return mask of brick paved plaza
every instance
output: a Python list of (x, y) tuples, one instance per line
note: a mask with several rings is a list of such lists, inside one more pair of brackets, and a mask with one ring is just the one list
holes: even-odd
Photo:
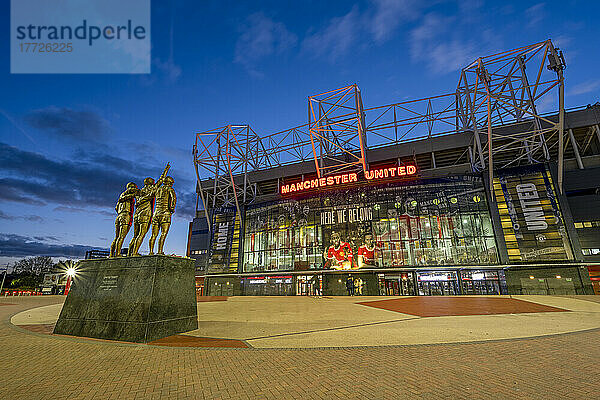
[[(0, 398), (7, 399), (32, 398), (40, 399), (93, 398), (133, 399), (138, 398), (245, 399), (321, 399), (476, 398), (493, 399), (504, 398), (575, 399), (600, 398), (597, 377), (600, 354), (598, 343), (600, 330), (596, 328), (572, 333), (529, 338), (466, 343), (394, 346), (282, 349), (172, 347), (118, 343), (80, 338), (63, 337), (33, 332), (10, 325), (10, 317), (20, 311), (63, 302), (63, 297), (0, 298), (0, 375), (2, 384)], [(581, 307), (595, 306), (593, 297), (579, 300)], [(581, 315), (597, 319), (598, 315), (591, 311)], [(522, 314), (523, 321), (536, 317), (532, 314)], [(577, 314), (569, 311), (546, 314)], [(338, 329), (337, 334), (344, 335), (344, 329)]]

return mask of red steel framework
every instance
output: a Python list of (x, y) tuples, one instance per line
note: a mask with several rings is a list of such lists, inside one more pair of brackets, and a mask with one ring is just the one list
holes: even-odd
[[(559, 168), (558, 185), (562, 192), (564, 146), (564, 57), (549, 39), (542, 42), (479, 58), (461, 70), (456, 92), (364, 109), (360, 89), (356, 84), (308, 97), (308, 123), (268, 135), (259, 135), (248, 125), (230, 125), (209, 131), (197, 133), (193, 153), (198, 182), (197, 190), (207, 217), (209, 209), (221, 206), (235, 206), (240, 216), (240, 203), (249, 204), (257, 197), (257, 186), (249, 180), (248, 173), (311, 160), (319, 177), (348, 170), (363, 171), (368, 169), (367, 149), (387, 146), (459, 133), (470, 133), (474, 139), (461, 157), (468, 159), (474, 172), (486, 170), (492, 183), (495, 169), (552, 160), (551, 154), (556, 155)], [(540, 112), (539, 105), (558, 103), (558, 117), (556, 121)], [(577, 145), (571, 140), (572, 145), (577, 156)], [(518, 124), (518, 129), (505, 129)]]
[(366, 141), (365, 118), (360, 91), (357, 84), (308, 97), (308, 125), (313, 156), (318, 177), (339, 172), (343, 170), (358, 168), (363, 170), (367, 170), (366, 159)]

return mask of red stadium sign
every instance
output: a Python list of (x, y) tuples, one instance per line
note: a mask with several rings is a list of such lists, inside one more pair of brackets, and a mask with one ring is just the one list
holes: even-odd
[[(296, 193), (300, 193), (312, 190), (316, 190), (337, 187), (359, 182), (359, 174), (355, 172), (351, 172), (327, 177), (308, 179), (293, 183), (283, 184), (280, 187), (280, 194), (285, 195)], [(365, 171), (363, 177), (365, 181), (410, 177), (416, 175), (417, 169), (415, 165), (406, 165), (404, 166), (397, 166)]]

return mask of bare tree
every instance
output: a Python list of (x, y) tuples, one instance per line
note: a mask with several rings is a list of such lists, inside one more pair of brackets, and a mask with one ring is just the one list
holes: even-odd
[(47, 256), (37, 256), (35, 257), (25, 258), (17, 261), (13, 267), (13, 272), (17, 274), (23, 274), (21, 273), (36, 275), (42, 275), (46, 273), (51, 271), (54, 266), (51, 257)]

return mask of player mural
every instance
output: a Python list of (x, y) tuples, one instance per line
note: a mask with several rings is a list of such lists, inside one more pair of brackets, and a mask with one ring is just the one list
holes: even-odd
[(327, 249), (324, 255), (327, 261), (327, 265), (332, 269), (351, 269), (353, 266), (353, 253), (351, 245), (347, 242), (343, 241), (339, 233), (337, 232), (332, 232), (331, 237), (331, 245)]
[(378, 266), (377, 260), (379, 257), (380, 249), (375, 243), (372, 233), (367, 233), (364, 238), (364, 244), (358, 248), (358, 268), (367, 268), (371, 267), (374, 268)]

